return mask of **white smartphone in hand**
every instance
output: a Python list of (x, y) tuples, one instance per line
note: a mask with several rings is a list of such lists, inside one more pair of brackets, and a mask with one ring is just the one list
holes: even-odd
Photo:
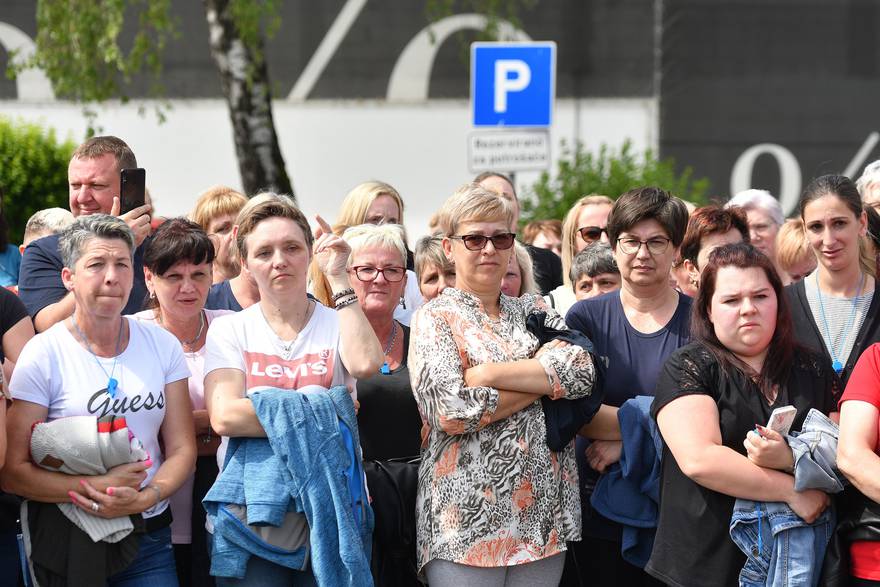
[(788, 434), (790, 430), (797, 413), (797, 409), (793, 406), (788, 406), (780, 407), (773, 410), (770, 417), (766, 428), (771, 429), (784, 436)]

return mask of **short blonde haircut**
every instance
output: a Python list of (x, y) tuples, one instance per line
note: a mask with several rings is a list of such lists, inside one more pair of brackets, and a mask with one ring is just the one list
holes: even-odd
[(363, 250), (372, 247), (380, 247), (394, 250), (400, 257), (400, 266), (406, 268), (407, 250), (405, 245), (403, 229), (398, 225), (387, 224), (383, 225), (363, 224), (346, 229), (341, 237), (347, 242), (351, 250), (345, 267), (350, 268), (354, 257)]
[(538, 290), (535, 279), (532, 259), (526, 247), (518, 242), (515, 242), (514, 249), (515, 259), (519, 267), (521, 275), (521, 285), (519, 295), (530, 294), (537, 294)]
[(336, 221), (336, 225), (354, 226), (366, 223), (368, 209), (379, 196), (386, 195), (394, 199), (398, 207), (400, 216), (399, 223), (403, 225), (404, 203), (397, 189), (386, 183), (374, 180), (361, 183), (354, 187), (346, 196), (342, 203)]
[(310, 255), (313, 243), (313, 234), (307, 220), (304, 215), (289, 196), (281, 195), (271, 192), (265, 192), (255, 196), (241, 209), (235, 222), (238, 229), (236, 237), (236, 243), (240, 257), (243, 260), (247, 258), (247, 249), (246, 238), (256, 227), (262, 221), (277, 217), (290, 219), (302, 229)]
[(189, 218), (207, 231), (211, 221), (220, 216), (227, 215), (237, 215), (248, 202), (247, 197), (230, 187), (219, 185), (210, 188), (202, 193), (198, 198)]
[(445, 236), (454, 236), (460, 224), (467, 222), (503, 222), (506, 226), (510, 226), (514, 217), (514, 211), (512, 206), (507, 200), (475, 183), (469, 183), (458, 188), (452, 196), (448, 198), (439, 211), (439, 228)]
[(51, 234), (55, 234), (59, 233), (74, 222), (75, 218), (70, 211), (62, 208), (55, 207), (41, 210), (33, 214), (28, 220), (25, 227), (22, 244), (23, 246), (27, 246), (30, 242)]
[(613, 206), (614, 201), (606, 195), (591, 194), (583, 197), (576, 201), (566, 215), (562, 227), (562, 254), (563, 280), (565, 285), (572, 285), (570, 281), (569, 274), (572, 262), (577, 253), (576, 248), (576, 239), (578, 228), (577, 224), (579, 214), (584, 207), (595, 205), (606, 205)]
[(435, 266), (449, 272), (453, 265), (446, 256), (442, 246), (442, 236), (426, 236), (421, 238), (417, 241), (414, 253), (414, 264), (415, 272), (419, 280), (421, 280), (422, 275), (429, 266)]
[(780, 228), (776, 237), (776, 259), (779, 266), (782, 270), (787, 272), (805, 260), (814, 256), (806, 237), (802, 219), (794, 218), (785, 221)]

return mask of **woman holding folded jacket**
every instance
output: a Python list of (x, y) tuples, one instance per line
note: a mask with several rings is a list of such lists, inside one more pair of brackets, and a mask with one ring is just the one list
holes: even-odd
[[(383, 363), (382, 349), (350, 286), (346, 266), (349, 256), (349, 246), (320, 219), (315, 239), (304, 216), (289, 197), (268, 193), (253, 197), (239, 214), (234, 236), (242, 265), (253, 277), (260, 291), (260, 302), (242, 311), (216, 319), (208, 333), (205, 366), (205, 392), (212, 428), (224, 438), (218, 451), (218, 461), (222, 467), (229, 437), (266, 437), (266, 432), (258, 419), (249, 394), (262, 389), (277, 388), (307, 393), (325, 391), (334, 386), (347, 385), (353, 390), (353, 377), (365, 377), (377, 373)], [(257, 556), (250, 556), (243, 578), (217, 577), (216, 585), (314, 585), (313, 569), (293, 570)], [(329, 284), (336, 301), (335, 311), (306, 296), (307, 270), (313, 256)], [(282, 524), (287, 535), (308, 539), (308, 524), (303, 514), (290, 511)], [(313, 545), (321, 536), (312, 536)], [(299, 547), (295, 544), (287, 544), (292, 550)]]
[(825, 358), (795, 343), (790, 316), (780, 280), (770, 259), (749, 244), (731, 244), (715, 249), (701, 273), (701, 286), (693, 307), (691, 343), (672, 353), (659, 376), (652, 411), (664, 441), (659, 520), (653, 551), (645, 571), (668, 584), (695, 586), (735, 585), (747, 559), (731, 539), (728, 529), (736, 499), (787, 503), (797, 516), (809, 523), (816, 519), (830, 503), (827, 494), (816, 490), (794, 491), (792, 450), (778, 433), (755, 424), (766, 424), (774, 408), (792, 405), (798, 410), (791, 430), (800, 430), (810, 407), (828, 414), (835, 409), (836, 378)]
[[(189, 373), (177, 340), (165, 330), (120, 315), (128, 300), (133, 281), (133, 235), (125, 223), (114, 217), (97, 214), (80, 218), (65, 230), (60, 239), (63, 284), (73, 293), (76, 304), (73, 316), (31, 339), (19, 356), (10, 386), (15, 401), (10, 409), (7, 462), (1, 478), (4, 489), (35, 502), (29, 513), (37, 511), (52, 517), (57, 509), (38, 505), (70, 503), (98, 518), (142, 517), (145, 532), (123, 553), (110, 554), (111, 543), (95, 543), (77, 527), (61, 520), (50, 528), (29, 518), (32, 524), (30, 561), (41, 584), (50, 584), (57, 575), (78, 567), (79, 575), (64, 578), (68, 584), (117, 585), (177, 585), (171, 546), (169, 496), (179, 489), (195, 462), (195, 448), (191, 410), (186, 384)], [(117, 466), (102, 476), (69, 475), (46, 470), (31, 461), (30, 434), (33, 423), (70, 416), (124, 417), (127, 427), (149, 452), (150, 460)]]
[(206, 337), (210, 325), (216, 317), (232, 312), (228, 310), (208, 310), (204, 307), (212, 281), (212, 263), (214, 259), (214, 242), (198, 224), (184, 218), (166, 220), (156, 231), (146, 246), (143, 260), (146, 286), (149, 292), (148, 309), (133, 315), (136, 319), (160, 326), (175, 336), (181, 346), (191, 375), (187, 383), (192, 406), (198, 457), (195, 469), (191, 471), (183, 485), (169, 500), (174, 520), (171, 527), (179, 583), (196, 587), (214, 584), (208, 572), (209, 563), (205, 529), (205, 512), (200, 502), (217, 476), (216, 454), (220, 439), (211, 430), (205, 405), (203, 382)]
[(546, 326), (565, 330), (565, 322), (536, 295), (513, 298), (501, 294), (501, 281), (507, 267), (516, 235), (510, 232), (513, 211), (505, 200), (473, 183), (458, 190), (441, 208), (444, 252), (457, 268), (456, 288), (449, 288), (416, 312), (412, 325), (410, 368), (413, 389), (421, 411), (431, 427), (419, 474), (417, 509), (418, 562), (430, 585), (558, 585), (562, 572), (567, 541), (580, 538), (580, 508), (572, 443), (559, 453), (549, 451), (540, 397), (575, 398), (590, 395), (596, 371), (589, 354), (579, 346), (566, 346), (554, 341), (538, 349), (537, 339), (526, 330), (526, 318), (533, 313), (546, 312)]

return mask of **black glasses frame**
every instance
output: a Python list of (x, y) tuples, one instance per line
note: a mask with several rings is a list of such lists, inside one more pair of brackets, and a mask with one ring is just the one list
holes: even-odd
[[(392, 266), (380, 268), (369, 266), (354, 266), (350, 269), (361, 282), (371, 282), (376, 280), (381, 272), (387, 282), (392, 283), (397, 283), (401, 281), (406, 274), (406, 268), (401, 266)], [(392, 279), (391, 274), (387, 273), (388, 270), (399, 270), (400, 272), (399, 277)], [(361, 275), (363, 269), (372, 272), (376, 272), (372, 276), (366, 278)]]
[[(662, 254), (668, 249), (669, 245), (672, 241), (670, 238), (657, 236), (647, 240), (642, 240), (631, 237), (621, 237), (617, 239), (617, 245), (624, 254), (631, 255), (637, 255), (643, 244), (647, 249), (651, 255), (657, 255)], [(638, 245), (632, 248), (637, 241)]]

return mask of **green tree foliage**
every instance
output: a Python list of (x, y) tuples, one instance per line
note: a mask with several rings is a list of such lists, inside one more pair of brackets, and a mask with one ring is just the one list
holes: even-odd
[[(13, 76), (22, 69), (33, 67), (41, 68), (51, 81), (56, 95), (82, 104), (89, 123), (89, 134), (94, 134), (97, 115), (92, 106), (113, 99), (129, 101), (128, 86), (133, 76), (142, 73), (150, 74), (152, 95), (161, 96), (164, 91), (159, 78), (162, 71), (162, 54), (169, 38), (177, 34), (176, 24), (170, 15), (170, 0), (38, 0), (36, 15), (37, 32), (35, 53), (30, 59), (16, 64), (10, 59), (9, 74)], [(125, 27), (126, 17), (136, 19), (137, 27)], [(162, 109), (157, 107), (157, 113), (161, 119)]]
[(5, 117), (0, 117), (0, 189), (3, 193), (3, 206), (10, 232), (10, 242), (20, 244), (26, 222), (35, 211), (51, 207), (68, 208), (67, 164), (76, 145), (70, 138), (61, 143), (56, 137), (54, 130), (47, 130), (36, 124), (13, 121)]
[(634, 152), (630, 141), (626, 141), (618, 151), (603, 144), (597, 153), (588, 152), (579, 142), (573, 149), (564, 143), (556, 172), (552, 179), (549, 173), (544, 172), (536, 183), (526, 190), (523, 198), (521, 219), (523, 223), (540, 219), (562, 219), (574, 202), (583, 196), (591, 194), (603, 194), (615, 199), (624, 192), (637, 187), (648, 185), (658, 186), (683, 199), (699, 205), (705, 202), (709, 186), (708, 178), (694, 178), (692, 167), (687, 167), (678, 173), (673, 159), (660, 160), (650, 149), (640, 154)]

